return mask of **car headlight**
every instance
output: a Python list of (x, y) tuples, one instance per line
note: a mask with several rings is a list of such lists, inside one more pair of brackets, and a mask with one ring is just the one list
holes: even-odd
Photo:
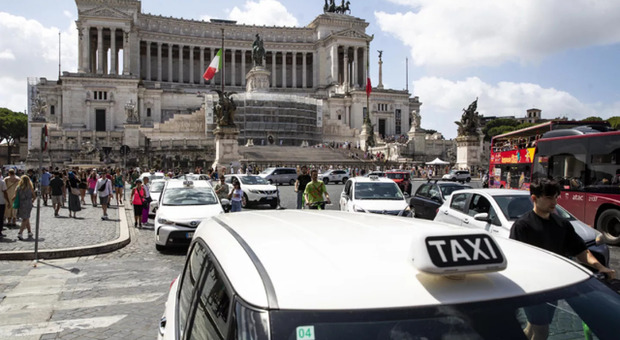
[(173, 224), (173, 222), (168, 220), (164, 218), (159, 217), (157, 220), (158, 223), (161, 224)]
[(258, 190), (252, 189), (247, 190), (252, 193), (258, 193)]

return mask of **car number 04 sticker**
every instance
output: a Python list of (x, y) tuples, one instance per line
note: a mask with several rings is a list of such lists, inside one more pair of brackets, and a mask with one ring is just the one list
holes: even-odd
[(299, 340), (303, 339), (304, 340), (313, 340), (315, 339), (314, 330), (314, 326), (298, 326), (296, 330), (296, 339)]

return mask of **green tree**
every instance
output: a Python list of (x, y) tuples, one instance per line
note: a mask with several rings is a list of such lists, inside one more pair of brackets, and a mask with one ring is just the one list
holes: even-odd
[(620, 116), (613, 116), (615, 117), (611, 117), (608, 119), (607, 120), (614, 129), (620, 129)]
[(17, 146), (20, 139), (27, 136), (27, 128), (28, 120), (27, 115), (19, 112), (15, 112), (5, 108), (0, 108), (0, 143), (5, 142), (7, 143), (7, 149), (8, 153), (6, 162), (11, 163), (11, 157), (12, 149)]
[(589, 117), (588, 117), (582, 120), (583, 121), (603, 121), (603, 119), (597, 116), (591, 116)]
[(489, 138), (495, 137), (493, 136), (499, 135), (516, 130), (517, 129), (513, 126), (503, 125), (501, 126), (494, 127), (490, 129), (489, 130), (488, 132)]
[[(516, 120), (508, 118), (498, 118), (490, 121), (485, 125), (482, 131), (485, 136), (485, 140), (490, 141), (491, 137), (502, 133), (497, 133), (491, 134), (488, 132), (492, 129), (504, 126), (505, 127), (515, 127), (519, 124)], [(503, 128), (502, 131), (505, 130), (506, 132), (515, 130), (514, 129), (510, 130), (506, 128)], [(495, 132), (500, 131), (496, 129)]]

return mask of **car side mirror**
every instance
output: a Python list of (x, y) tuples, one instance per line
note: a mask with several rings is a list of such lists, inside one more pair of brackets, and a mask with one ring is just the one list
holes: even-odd
[(350, 199), (348, 195), (344, 192), (341, 193), (341, 198), (343, 198), (347, 200), (348, 200)]
[(487, 222), (491, 222), (490, 218), (488, 213), (479, 213), (474, 215), (474, 219), (480, 221)]

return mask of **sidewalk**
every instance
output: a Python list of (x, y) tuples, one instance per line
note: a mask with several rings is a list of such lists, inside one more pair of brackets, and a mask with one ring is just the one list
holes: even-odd
[[(54, 212), (49, 199), (48, 206), (44, 206), (41, 199), (39, 226), (38, 259), (50, 259), (92, 255), (108, 252), (124, 247), (130, 241), (125, 211), (124, 207), (118, 207), (114, 205), (108, 209), (109, 220), (101, 220), (102, 212), (100, 205), (94, 207), (90, 204), (82, 205), (82, 210), (77, 213), (77, 218), (69, 218), (68, 203), (59, 212), (60, 217), (54, 217)], [(23, 232), (24, 241), (18, 240), (17, 236), (20, 221), (17, 226), (5, 227), (3, 232), (6, 236), (0, 240), (0, 260), (31, 260), (35, 258), (34, 254), (35, 242), (34, 238), (27, 239), (27, 231)], [(32, 211), (30, 220), (33, 234), (35, 234), (37, 209), (35, 200), (35, 206)], [(86, 197), (87, 203), (91, 199)]]

